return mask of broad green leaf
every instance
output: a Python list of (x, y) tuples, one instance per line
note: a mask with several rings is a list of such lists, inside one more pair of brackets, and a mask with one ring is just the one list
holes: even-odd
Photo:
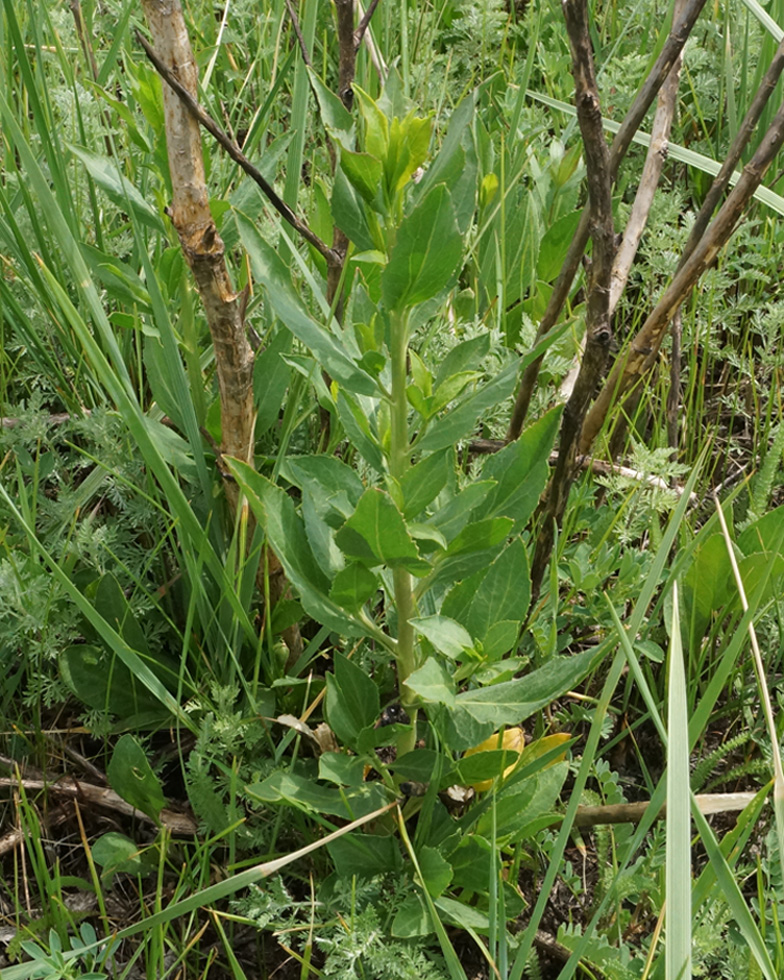
[(77, 146), (69, 145), (69, 149), (84, 165), (91, 177), (113, 203), (124, 212), (130, 207), (137, 220), (165, 236), (165, 227), (160, 214), (122, 173), (117, 159), (96, 154)]
[(429, 935), (434, 931), (431, 916), (427, 908), (422, 893), (416, 892), (403, 901), (394, 918), (391, 925), (391, 935), (397, 938), (414, 938)]
[[(510, 786), (504, 786), (496, 793), (495, 806), (495, 829), (497, 842), (515, 842), (526, 838), (526, 828), (535, 827), (539, 818), (553, 811), (569, 770), (569, 762), (560, 762)], [(490, 835), (493, 829), (492, 812), (485, 812), (479, 819), (476, 830), (479, 834)]]
[(439, 911), (443, 913), (446, 922), (459, 929), (469, 928), (480, 933), (487, 934), (490, 930), (490, 924), (487, 914), (471, 906), (442, 895), (434, 901)]
[(364, 206), (342, 169), (338, 169), (335, 174), (331, 202), (332, 217), (336, 226), (341, 229), (358, 250), (364, 253), (376, 251), (381, 243), (374, 238)]
[(475, 337), (460, 343), (451, 349), (440, 365), (435, 379), (436, 387), (440, 386), (446, 379), (465, 370), (477, 368), (490, 351), (491, 341), (491, 333), (484, 332)]
[(479, 722), (466, 710), (462, 708), (455, 703), (454, 707), (444, 708), (439, 708), (437, 718), (445, 743), (454, 751), (465, 751), (491, 735), (496, 727), (492, 722)]
[(309, 491), (304, 491), (302, 495), (301, 512), (306, 534), (313, 556), (328, 580), (333, 581), (335, 576), (345, 567), (345, 560), (334, 539), (334, 532), (324, 515), (326, 501)]
[(425, 411), (418, 409), (425, 419), (428, 419), (442, 410), (459, 396), (464, 389), (470, 384), (481, 379), (483, 373), (476, 371), (465, 371), (451, 376), (443, 382), (432, 396), (427, 399)]
[(116, 793), (125, 801), (157, 822), (166, 802), (160, 781), (151, 768), (146, 754), (134, 736), (127, 734), (122, 736), (115, 747), (107, 771), (109, 782)]
[(477, 164), (472, 135), (473, 117), (476, 99), (476, 92), (464, 98), (452, 114), (444, 140), (438, 153), (429, 165), (423, 178), (416, 191), (417, 196), (425, 197), (437, 184), (445, 184), (450, 191), (460, 232), (465, 235), (470, 227), (476, 205)]
[(101, 877), (107, 885), (117, 873), (129, 874), (134, 876), (148, 874), (156, 870), (157, 860), (153, 852), (140, 850), (139, 845), (126, 836), (116, 832), (108, 832), (97, 839), (91, 848), (92, 859), (102, 868)]
[(683, 595), (687, 621), (685, 625), (688, 631), (689, 643), (694, 644), (699, 643), (709, 627), (712, 614), (726, 604), (733, 597), (732, 572), (725, 542), (721, 533), (715, 533), (698, 544), (694, 554), (694, 559), (683, 578)]
[(237, 213), (236, 218), (243, 242), (250, 258), (254, 274), (266, 288), (268, 301), (283, 324), (307, 347), (316, 355), (324, 369), (335, 379), (350, 390), (363, 394), (372, 395), (377, 393), (376, 382), (362, 370), (343, 347), (339, 339), (315, 321), (305, 309), (293, 286), (290, 272), (270, 245), (263, 240), (256, 226), (247, 220), (241, 213)]
[(137, 307), (140, 312), (152, 313), (150, 294), (141, 278), (131, 266), (114, 256), (107, 255), (94, 246), (81, 242), (80, 247), (81, 253), (93, 274), (106, 288), (108, 295), (127, 308)]
[(464, 627), (454, 620), (442, 615), (433, 616), (413, 618), (409, 622), (416, 632), (427, 639), (436, 650), (453, 660), (464, 656), (467, 650), (473, 649), (474, 642)]
[(327, 814), (346, 819), (355, 819), (379, 808), (388, 802), (388, 796), (381, 783), (366, 783), (355, 789), (320, 785), (315, 779), (292, 772), (276, 771), (259, 783), (248, 785), (245, 790), (248, 795), (267, 804), (281, 803), (318, 814)]
[(350, 563), (335, 576), (329, 595), (331, 599), (344, 608), (354, 611), (360, 608), (375, 595), (379, 587), (378, 577), (364, 564), (356, 561)]
[(328, 722), (336, 736), (345, 744), (355, 748), (360, 733), (365, 729), (373, 726), (380, 713), (380, 704), (378, 688), (372, 678), (362, 669), (340, 654), (336, 654), (334, 660), (334, 673), (327, 673), (326, 713)]
[(515, 522), (511, 518), (503, 517), (494, 517), (483, 520), (478, 520), (467, 525), (451, 542), (443, 558), (444, 560), (461, 555), (468, 554), (494, 547), (502, 542), (511, 532)]
[(423, 524), (412, 522), (408, 522), (407, 526), (409, 532), (413, 539), (417, 542), (421, 552), (425, 553), (433, 551), (437, 548), (445, 551), (448, 546), (446, 539), (443, 534), (430, 524)]
[(412, 673), (404, 683), (424, 701), (434, 703), (443, 704), (450, 708), (455, 706), (454, 683), (441, 664), (433, 657), (429, 657), (422, 666)]
[(319, 758), (319, 778), (323, 780), (346, 786), (359, 787), (364, 782), (365, 762), (363, 758), (338, 752), (330, 751), (322, 754)]
[(347, 556), (371, 566), (385, 564), (392, 567), (402, 566), (414, 571), (425, 571), (428, 566), (420, 557), (415, 543), (407, 531), (403, 517), (388, 493), (376, 488), (370, 488), (362, 495), (354, 513), (336, 535), (336, 543)]
[(395, 773), (401, 778), (422, 782), (426, 782), (430, 780), (438, 760), (438, 753), (431, 749), (422, 748), (413, 750), (396, 759), (391, 765)]
[(472, 511), (485, 500), (496, 483), (490, 480), (482, 480), (469, 485), (459, 492), (448, 502), (436, 510), (429, 522), (444, 534), (447, 541), (453, 540), (467, 524), (471, 516)]
[(415, 446), (416, 450), (422, 452), (432, 452), (454, 444), (468, 435), (475, 429), (477, 421), (487, 410), (498, 405), (511, 395), (518, 376), (519, 365), (516, 360), (507, 365), (496, 377), (462, 400), (444, 416), (431, 423), (423, 437)]
[(398, 310), (415, 305), (435, 296), (448, 285), (462, 255), (463, 241), (457, 226), (449, 192), (443, 185), (439, 185), (411, 212), (405, 217), (398, 230), (395, 244), (390, 254), (389, 261), (382, 274), (382, 294), (385, 305), (390, 310)]
[(253, 379), (254, 397), (257, 412), (256, 433), (258, 438), (271, 428), (277, 420), (284, 404), (285, 396), (291, 377), (291, 368), (281, 357), (291, 351), (292, 335), (290, 331), (279, 328), (268, 341), (264, 350), (258, 352), (254, 361)]
[(411, 112), (403, 119), (393, 118), (389, 129), (389, 147), (384, 163), (384, 167), (389, 196), (392, 200), (427, 158), (432, 128), (432, 118), (418, 117)]
[(421, 391), (425, 397), (429, 397), (432, 392), (432, 375), (422, 359), (414, 350), (410, 350), (408, 355), (410, 364), (411, 373), (414, 383)]
[[(530, 598), (530, 579), (527, 552), (522, 541), (516, 537), (488, 568), (457, 584), (445, 598), (441, 612), (463, 624), (470, 634), (483, 644), (485, 653), (491, 661), (497, 654), (496, 645), (505, 643), (509, 636), (514, 643), (518, 625), (526, 615)], [(490, 652), (487, 641), (491, 631), (496, 631)]]
[(356, 399), (347, 392), (339, 390), (337, 400), (338, 412), (340, 420), (352, 445), (356, 448), (367, 463), (380, 474), (384, 474), (385, 466), (383, 454), (377, 437), (371, 426), (367, 416)]
[(310, 83), (318, 101), (321, 120), (332, 136), (346, 149), (352, 149), (355, 141), (355, 125), (353, 116), (345, 107), (341, 99), (324, 84), (318, 73), (308, 66), (307, 70)]
[(378, 107), (377, 103), (354, 82), (353, 88), (364, 122), (364, 147), (367, 152), (381, 160), (385, 159), (388, 151), (389, 131), (388, 120)]
[[(459, 761), (455, 772), (449, 774), (452, 782), (458, 781), (462, 785), (471, 786), (483, 792), (491, 788), (493, 778), (504, 773), (508, 769), (513, 769), (520, 756), (519, 750), (511, 749), (497, 748), (463, 756)], [(475, 784), (484, 784), (488, 785), (473, 786)], [(492, 742), (492, 737), (486, 741)]]
[(175, 385), (171, 370), (171, 361), (162, 343), (155, 337), (145, 336), (143, 341), (145, 376), (153, 397), (158, 408), (170, 418), (180, 430), (184, 430), (184, 421), (177, 398)]
[[(101, 577), (94, 595), (95, 608), (100, 614), (122, 637), (135, 651), (149, 658), (149, 649), (144, 632), (134, 616), (129, 603), (118, 581), (110, 572)], [(177, 673), (172, 671), (172, 680), (176, 683)]]
[(552, 223), (543, 236), (540, 245), (536, 273), (538, 279), (547, 282), (552, 282), (558, 276), (582, 215), (582, 209), (567, 214)]
[[(354, 511), (365, 488), (356, 471), (334, 456), (321, 455), (289, 456), (281, 468), (281, 474), (302, 490), (311, 492), (316, 498), (321, 498), (325, 505), (320, 511), (334, 528), (340, 527), (346, 518)], [(332, 520), (326, 516), (331, 512), (335, 514)]]
[(403, 864), (397, 836), (389, 835), (366, 834), (356, 831), (326, 844), (339, 878), (349, 881), (354, 877), (365, 878), (399, 872)]
[(496, 728), (506, 725), (516, 725), (578, 684), (593, 667), (596, 654), (592, 649), (570, 657), (555, 657), (542, 667), (521, 678), (482, 689), (469, 691), (456, 695), (455, 706), (464, 710), (481, 724), (490, 723)]
[(378, 196), (381, 188), (382, 178), (382, 165), (379, 159), (366, 153), (352, 152), (342, 148), (340, 155), (340, 165), (351, 184), (366, 202), (372, 205)]
[(781, 532), (784, 519), (784, 505), (770, 511), (744, 529), (737, 539), (737, 544), (744, 556), (759, 552), (768, 552), (775, 546)]
[(427, 456), (407, 471), (400, 483), (403, 500), (403, 514), (406, 520), (411, 520), (419, 515), (439, 494), (448, 480), (452, 463), (451, 450), (446, 449)]
[(556, 407), (531, 426), (524, 430), (520, 437), (499, 452), (489, 457), (482, 471), (482, 478), (496, 480), (496, 486), (481, 507), (481, 518), (502, 515), (513, 519), (518, 527), (524, 526), (535, 510), (548, 477), (548, 462), (561, 414), (561, 407)]
[(288, 579), (299, 593), (303, 607), (315, 620), (344, 635), (363, 636), (367, 629), (361, 623), (329, 598), (329, 581), (315, 561), (302, 521), (297, 514), (293, 500), (281, 489), (259, 474), (245, 463), (227, 457), (226, 464), (246, 495), (254, 514), (266, 533), (270, 545), (283, 566)]
[(475, 833), (462, 837), (457, 847), (447, 855), (453, 870), (453, 889), (463, 888), (482, 894), (487, 891), (490, 869), (500, 870), (500, 851), (488, 841)]
[(440, 853), (437, 849), (425, 845), (416, 853), (424, 885), (431, 896), (436, 898), (443, 893), (452, 880), (452, 869), (450, 864)]
[(170, 717), (170, 713), (147, 687), (140, 682), (120, 659), (103, 649), (89, 643), (77, 643), (64, 648), (59, 659), (59, 665), (63, 680), (79, 701), (91, 708), (111, 714), (122, 720), (123, 725), (132, 720), (136, 728), (158, 727)]

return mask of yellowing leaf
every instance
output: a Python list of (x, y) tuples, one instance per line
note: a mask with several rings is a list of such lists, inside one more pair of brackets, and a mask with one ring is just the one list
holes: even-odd
[[(464, 754), (464, 758), (483, 752), (493, 752), (501, 749), (518, 755), (504, 771), (502, 779), (506, 779), (512, 772), (529, 764), (569, 741), (571, 735), (564, 733), (555, 734), (538, 739), (526, 746), (524, 731), (517, 726), (494, 734), (475, 747), (468, 749)], [(491, 778), (470, 784), (472, 788), (478, 792), (485, 792), (491, 789), (493, 782)], [(565, 759), (565, 751), (554, 757), (542, 768), (546, 769)]]
[[(466, 757), (479, 753), (502, 749), (517, 754), (517, 758), (504, 771), (502, 779), (509, 775), (517, 766), (519, 759), (525, 748), (525, 736), (523, 730), (517, 726), (494, 734), (480, 744), (469, 749), (465, 753)], [(472, 788), (478, 792), (486, 792), (492, 787), (493, 779), (487, 779), (471, 784)]]

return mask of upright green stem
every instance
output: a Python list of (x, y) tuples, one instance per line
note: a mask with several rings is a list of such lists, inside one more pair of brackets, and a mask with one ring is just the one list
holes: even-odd
[[(390, 317), (390, 347), (392, 380), (391, 391), (392, 396), (389, 469), (391, 477), (400, 481), (410, 467), (410, 447), (408, 433), (408, 413), (406, 392), (407, 366), (408, 314), (393, 313)], [(416, 709), (411, 707), (413, 696), (404, 686), (405, 681), (417, 667), (413, 627), (409, 623), (415, 612), (411, 574), (402, 567), (394, 568), (393, 579), (398, 625), (397, 665), (399, 690), (402, 703), (406, 706), (412, 721), (412, 730), (403, 736), (398, 745), (398, 755), (413, 750), (416, 740)]]

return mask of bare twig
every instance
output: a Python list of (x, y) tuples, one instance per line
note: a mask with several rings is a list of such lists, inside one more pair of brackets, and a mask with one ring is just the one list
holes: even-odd
[(337, 28), (339, 52), (338, 79), (338, 94), (344, 105), (348, 109), (352, 108), (354, 98), (352, 86), (355, 75), (355, 71), (357, 48), (355, 44), (354, 23), (354, 0), (335, 0), (335, 6), (337, 17)]
[[(724, 207), (708, 233), (708, 225), (718, 202), (728, 186), (735, 168), (755, 129), (761, 115), (784, 69), (784, 41), (779, 45), (731, 145), (726, 158), (700, 209), (681, 257), (673, 285), (702, 244), (719, 230), (718, 222)], [(668, 323), (695, 283), (695, 278), (691, 285), (687, 285), (680, 300), (667, 312), (657, 306), (632, 343), (632, 348), (648, 348), (647, 366), (639, 371), (637, 359), (632, 359), (628, 371), (622, 372), (617, 365), (600, 396), (603, 405), (593, 407), (590, 414), (591, 430), (586, 428), (580, 444), (585, 448), (595, 436), (614, 398), (628, 391), (653, 364)], [(744, 171), (726, 203), (741, 200), (737, 193), (745, 176), (749, 180), (748, 169), (752, 166), (753, 160)], [(665, 317), (664, 323), (654, 328), (648, 324), (655, 315)], [(764, 139), (754, 158), (762, 153), (756, 166), (761, 166), (765, 156)], [(749, 199), (761, 181), (764, 170), (748, 195)], [(775, 126), (771, 126), (765, 139), (772, 134)], [(724, 244), (734, 228), (734, 224), (727, 233)], [(667, 297), (669, 289), (660, 300), (660, 305)], [(771, 157), (764, 165), (766, 170), (770, 164)], [(620, 384), (616, 392), (610, 389)]]
[[(624, 119), (610, 149), (610, 164), (612, 179), (616, 178), (619, 165), (654, 98), (672, 69), (704, 5), (705, 0), (690, 0), (686, 5), (681, 18), (673, 27), (652, 70), (640, 89)], [(537, 332), (535, 344), (555, 325), (567, 298), (590, 234), (589, 211), (587, 206), (576, 231)], [(517, 439), (522, 429), (544, 356), (542, 355), (529, 365), (524, 372), (518, 391), (506, 438), (508, 442)]]
[(681, 260), (681, 264), (688, 258), (705, 232), (718, 202), (725, 191), (740, 159), (778, 82), (784, 68), (784, 39), (776, 51), (757, 91), (752, 100), (719, 172), (716, 176), (695, 220)]
[(291, 20), (293, 29), (297, 38), (304, 63), (309, 67), (312, 67), (312, 63), (303, 34), (302, 33), (297, 13), (291, 0), (285, 0), (287, 9)]
[[(147, 22), (156, 44), (155, 51), (137, 31), (137, 36), (152, 63), (167, 83), (163, 91), (169, 167), (172, 181), (171, 219), (197, 286), (204, 307), (214, 347), (221, 406), (221, 453), (254, 465), (255, 413), (253, 390), (253, 354), (245, 332), (242, 294), (234, 291), (225, 258), (224, 246), (209, 208), (199, 124), (203, 125), (259, 184), (274, 207), (308, 241), (328, 257), (332, 251), (293, 213), (214, 121), (201, 108), (196, 100), (198, 76), (180, 0), (141, 0)], [(256, 580), (264, 582), (262, 567), (269, 567), (269, 596), (272, 606), (285, 594), (288, 584), (277, 556), (267, 550), (267, 562), (260, 562)], [(303, 646), (297, 625), (283, 634), (293, 656), (299, 657)], [(236, 514), (241, 504), (238, 485), (225, 481), (225, 493), (232, 512)], [(252, 527), (254, 521), (245, 502), (243, 516)]]
[(374, 12), (378, 5), (379, 0), (371, 0), (365, 12), (361, 17), (354, 34), (354, 39), (355, 49), (359, 48), (366, 32), (368, 28)]
[(328, 261), (336, 259), (332, 251), (293, 211), (279, 196), (260, 172), (247, 158), (239, 147), (199, 104), (193, 94), (182, 84), (173, 71), (167, 67), (141, 33), (137, 31), (136, 37), (156, 70), (177, 95), (193, 118), (210, 133), (226, 152), (261, 189), (273, 207), (286, 222), (290, 225)]
[(622, 396), (645, 375), (656, 360), (663, 336), (672, 317), (705, 270), (713, 264), (732, 234), (743, 212), (762, 181), (765, 173), (784, 142), (784, 106), (782, 106), (751, 160), (744, 169), (738, 181), (705, 234), (676, 274), (657, 304), (633, 340), (626, 355), (619, 359), (586, 418), (580, 440), (580, 452), (587, 452), (601, 428), (611, 405), (616, 398)]
[(544, 516), (537, 540), (532, 568), (532, 603), (537, 600), (544, 571), (552, 549), (555, 525), (560, 525), (575, 471), (575, 448), (589, 402), (603, 373), (612, 337), (609, 306), (610, 286), (614, 247), (614, 234), (612, 212), (610, 154), (604, 135), (590, 39), (587, 0), (562, 0), (572, 56), (577, 114), (585, 152), (590, 211), (590, 219), (593, 253), (587, 298), (585, 351), (574, 389), (565, 407), (561, 428), (558, 458), (545, 497)]

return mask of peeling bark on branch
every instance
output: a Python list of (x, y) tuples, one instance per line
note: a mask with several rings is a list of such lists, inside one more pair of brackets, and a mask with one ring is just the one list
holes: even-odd
[(137, 33), (137, 37), (151, 62), (168, 85), (178, 96), (189, 113), (211, 134), (227, 153), (261, 189), (273, 207), (280, 215), (288, 223), (329, 262), (335, 259), (333, 252), (295, 213), (279, 196), (257, 168), (247, 159), (238, 145), (217, 124), (199, 104), (194, 93), (188, 90), (176, 73), (158, 56), (143, 36)]
[[(253, 431), (255, 422), (252, 384), (253, 354), (245, 335), (238, 294), (234, 291), (225, 261), (224, 246), (210, 212), (204, 171), (199, 123), (170, 85), (163, 84), (163, 95), (169, 164), (173, 189), (170, 216), (179, 238), (186, 259), (193, 273), (203, 303), (214, 345), (222, 414), (222, 452), (245, 461), (252, 461)], [(179, 0), (142, 0), (148, 25), (154, 38), (157, 57), (195, 102), (198, 76)], [(229, 493), (236, 505), (236, 489), (230, 488)]]
[[(254, 460), (255, 410), (253, 396), (253, 353), (245, 333), (242, 296), (234, 291), (225, 259), (224, 246), (210, 211), (203, 164), (202, 147), (196, 98), (198, 75), (179, 0), (142, 0), (145, 16), (155, 43), (154, 53), (146, 43), (145, 48), (168, 84), (162, 85), (168, 156), (173, 191), (170, 215), (189, 266), (194, 276), (205, 311), (214, 347), (221, 406), (221, 453), (252, 464)], [(287, 588), (281, 565), (271, 551), (268, 555), (271, 601), (273, 606)], [(294, 657), (301, 651), (299, 630), (295, 627), (284, 636)], [(239, 495), (236, 483), (225, 481), (227, 500), (234, 511), (238, 509)]]

